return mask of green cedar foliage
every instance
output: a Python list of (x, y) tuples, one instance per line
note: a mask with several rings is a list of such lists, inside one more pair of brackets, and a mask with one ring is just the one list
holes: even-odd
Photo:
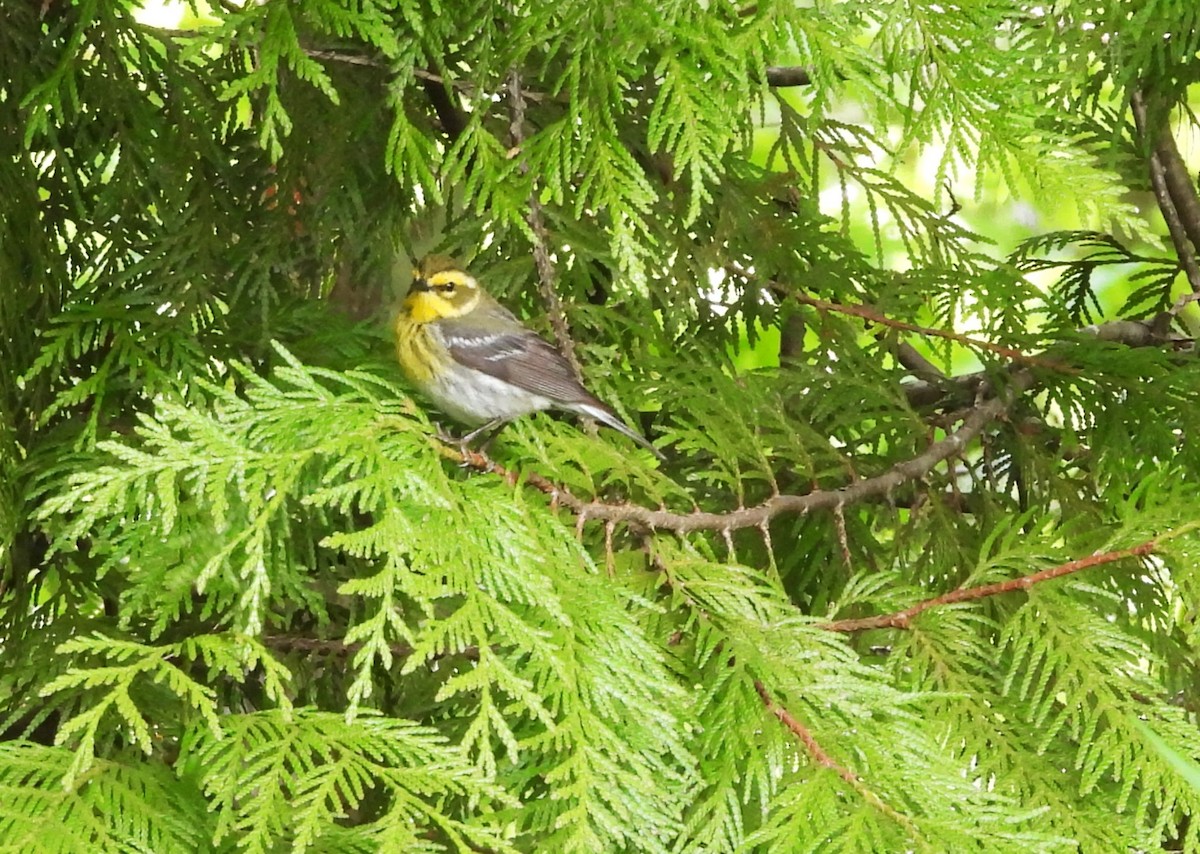
[[(178, 32), (139, 24), (129, 0), (1, 0), (0, 14), (0, 849), (15, 851), (645, 851), (654, 852), (1200, 850), (1199, 538), (1200, 371), (1171, 306), (1188, 288), (1177, 256), (1147, 218), (1152, 131), (1184, 118), (1200, 37), (1195, 0), (840, 2), (293, 0), (196, 5)], [(458, 467), (394, 363), (387, 327), (412, 257), (433, 249), (458, 254), (506, 302), (548, 335), (546, 286), (557, 289), (588, 384), (668, 451), (664, 466), (618, 435), (541, 415), (507, 427), (490, 452), (502, 471)], [(959, 221), (948, 190), (1066, 204), (1086, 229), (1036, 235), (1002, 261)], [(988, 596), (936, 604), (896, 625), (832, 631), (829, 622), (897, 613), (943, 593), (1026, 577), (1096, 553), (1096, 566)], [(734, 525), (738, 508), (865, 483), (892, 472), (888, 488)], [(1151, 347), (1080, 332), (1090, 323), (1158, 318)], [(684, 532), (614, 518), (642, 510), (719, 515)], [(903, 162), (921, 153), (933, 167), (933, 201), (905, 185)], [(964, 443), (924, 466), (913, 462), (975, 419)], [(783, 88), (769, 66), (803, 65), (809, 85)], [(540, 283), (536, 252), (554, 260), (554, 280)]]

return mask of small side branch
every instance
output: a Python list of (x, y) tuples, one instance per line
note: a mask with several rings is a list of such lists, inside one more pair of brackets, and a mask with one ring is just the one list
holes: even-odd
[(970, 601), (1019, 590), (1027, 590), (1039, 583), (1094, 567), (1111, 563), (1131, 557), (1143, 557), (1151, 554), (1158, 548), (1158, 539), (1153, 539), (1133, 547), (1094, 554), (1028, 575), (1000, 582), (968, 588), (962, 588), (940, 596), (925, 600), (909, 608), (895, 613), (865, 618), (840, 620), (824, 624), (820, 627), (830, 631), (849, 633), (881, 628), (910, 629), (913, 618), (930, 609), (961, 602)]
[(936, 382), (943, 382), (948, 379), (947, 375), (914, 347), (906, 342), (899, 342), (893, 348), (893, 354), (901, 366), (917, 377)]

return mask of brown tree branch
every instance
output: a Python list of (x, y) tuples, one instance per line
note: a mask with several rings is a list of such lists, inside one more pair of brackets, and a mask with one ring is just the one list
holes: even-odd
[[(1151, 185), (1181, 266), (1193, 293), (1200, 293), (1200, 265), (1197, 261), (1196, 253), (1200, 245), (1196, 240), (1200, 235), (1200, 205), (1179, 156), (1169, 127), (1149, 127), (1150, 111), (1142, 91), (1135, 91), (1131, 97), (1131, 106), (1139, 138), (1149, 150), (1148, 166)], [(1179, 175), (1179, 169), (1184, 169), (1183, 176)]]
[(1187, 340), (1181, 338), (1168, 336), (1158, 330), (1154, 323), (1137, 320), (1128, 320), (1121, 319), (1090, 325), (1080, 330), (1082, 334), (1093, 336), (1100, 340), (1121, 344), (1133, 348), (1162, 345), (1167, 343), (1177, 344)]
[(893, 354), (901, 365), (913, 375), (939, 382), (943, 382), (948, 379), (945, 373), (922, 354), (914, 347), (906, 342), (899, 342), (893, 348)]
[[(339, 62), (346, 64), (356, 65), (365, 67), (388, 68), (389, 64), (384, 61), (370, 56), (333, 50), (305, 49), (303, 53), (314, 59)], [(427, 75), (417, 72), (421, 70), (414, 69), (415, 76), (422, 77)], [(188, 31), (184, 34), (195, 35), (199, 33)], [(161, 32), (173, 32), (163, 30)]]
[(781, 365), (785, 365), (790, 361), (803, 357), (807, 326), (804, 316), (799, 312), (792, 311), (784, 319), (780, 329), (779, 359)]
[(1135, 120), (1144, 139), (1147, 135), (1159, 162), (1169, 197), (1180, 218), (1182, 227), (1195, 251), (1200, 253), (1200, 202), (1194, 182), (1181, 156), (1174, 136), (1168, 123), (1166, 113), (1162, 115), (1163, 120), (1159, 126), (1152, 128), (1148, 126), (1150, 115), (1143, 94), (1137, 91), (1132, 98)]
[[(443, 84), (467, 95), (471, 95), (479, 91), (480, 87), (467, 81), (457, 80), (449, 80), (437, 74), (424, 69), (414, 68), (413, 73), (416, 78)], [(521, 93), (522, 97), (528, 101), (540, 102), (551, 99), (546, 93), (522, 88)]]
[[(886, 328), (946, 339), (996, 353), (1014, 362), (1042, 367), (1069, 374), (1079, 374), (1078, 369), (1058, 359), (1049, 358), (1044, 354), (1027, 354), (1012, 348), (953, 332), (889, 318), (872, 305), (834, 303), (792, 289), (777, 281), (771, 281), (772, 290), (784, 298), (791, 297), (801, 304), (836, 313), (857, 317)], [(897, 361), (919, 380), (902, 386), (911, 406), (928, 406), (950, 397), (956, 401), (969, 400), (989, 391), (989, 371), (985, 370), (949, 378), (910, 344), (886, 342)], [(1131, 347), (1159, 346), (1169, 344), (1177, 346), (1192, 339), (1169, 335), (1169, 317), (1161, 315), (1153, 321), (1119, 319), (1078, 329), (1080, 334)], [(793, 358), (800, 353), (805, 326), (802, 318), (793, 314), (787, 317), (781, 337), (780, 359)], [(733, 274), (748, 278), (752, 275), (735, 263), (726, 267)], [(876, 337), (882, 340), (884, 336), (878, 332)]]
[(421, 81), (423, 88), (442, 126), (443, 131), (452, 143), (458, 139), (466, 128), (466, 120), (457, 101), (457, 95), (452, 95), (453, 88), (448, 88), (442, 81), (425, 78)]
[(825, 630), (848, 633), (880, 628), (910, 629), (913, 618), (930, 609), (961, 602), (970, 601), (1019, 590), (1027, 590), (1036, 584), (1097, 566), (1111, 563), (1131, 557), (1144, 557), (1154, 552), (1158, 546), (1158, 539), (1153, 539), (1133, 547), (1098, 553), (1024, 576), (990, 584), (956, 590), (918, 603), (904, 610), (890, 614), (864, 618), (839, 620), (820, 625)]
[(443, 445), (440, 450), (446, 457), (476, 470), (499, 475), (512, 485), (524, 483), (550, 496), (554, 505), (565, 507), (579, 518), (580, 522), (595, 521), (624, 523), (645, 530), (662, 530), (680, 534), (705, 530), (725, 532), (752, 527), (760, 528), (776, 517), (787, 514), (798, 515), (821, 509), (831, 509), (886, 495), (903, 484), (922, 478), (940, 463), (960, 454), (990, 423), (1004, 415), (1018, 395), (1032, 384), (1033, 378), (1026, 370), (1013, 375), (1011, 385), (996, 396), (979, 404), (966, 414), (960, 427), (912, 458), (898, 463), (879, 475), (862, 479), (836, 489), (820, 489), (801, 495), (778, 493), (757, 506), (724, 512), (695, 511), (682, 513), (630, 504), (610, 504), (596, 500), (583, 500), (538, 474), (530, 472), (519, 473), (505, 468), (480, 451)]
[(1183, 228), (1195, 250), (1200, 253), (1200, 203), (1193, 177), (1189, 173), (1180, 153), (1174, 135), (1165, 127), (1156, 144), (1156, 152), (1161, 164), (1168, 191), (1182, 222)]
[[(388, 69), (393, 67), (386, 57), (328, 49), (305, 48), (304, 52), (312, 58), (362, 66)], [(812, 85), (811, 73), (804, 66), (768, 66), (765, 71), (766, 84), (773, 88), (798, 87)], [(204, 35), (211, 27), (200, 27), (184, 29), (147, 25), (141, 25), (146, 31), (170, 38), (193, 38)], [(420, 68), (413, 68), (413, 75), (419, 78), (454, 88), (475, 91), (476, 85), (467, 82), (448, 81), (436, 74)], [(526, 99), (537, 101), (550, 98), (546, 93), (524, 89), (522, 93)], [(238, 7), (221, 0), (216, 1), (229, 15), (242, 11)], [(44, 9), (50, 5), (50, 0), (45, 0)]]

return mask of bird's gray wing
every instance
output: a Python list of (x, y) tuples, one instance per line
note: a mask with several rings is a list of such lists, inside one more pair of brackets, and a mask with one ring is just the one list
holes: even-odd
[(594, 403), (604, 406), (581, 386), (567, 361), (555, 347), (534, 333), (526, 330), (513, 331), (456, 325), (442, 324), (438, 330), (451, 357), (459, 364), (502, 380), (527, 391), (538, 394), (560, 403)]
[(588, 392), (577, 380), (569, 363), (556, 348), (529, 330), (498, 329), (484, 325), (459, 324), (439, 324), (438, 331), (451, 357), (459, 364), (505, 381), (527, 391), (544, 396), (564, 408), (597, 420), (619, 431), (650, 450), (660, 459), (665, 459), (662, 453), (635, 430), (625, 424), (613, 409)]

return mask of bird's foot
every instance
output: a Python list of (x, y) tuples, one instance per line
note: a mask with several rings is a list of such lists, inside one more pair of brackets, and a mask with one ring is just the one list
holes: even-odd
[[(470, 466), (469, 458), (473, 455), (486, 455), (488, 449), (500, 430), (504, 425), (504, 421), (497, 419), (488, 422), (460, 437), (452, 435), (449, 431), (445, 430), (440, 423), (434, 423), (436, 438), (448, 445), (456, 447), (462, 457), (462, 465)], [(477, 449), (471, 446), (480, 436), (484, 436), (484, 440)]]
[(496, 437), (503, 428), (507, 422), (501, 419), (494, 419), (467, 433), (460, 441), (464, 446), (472, 444), (482, 436), (484, 440), (478, 445), (476, 452), (485, 455)]

